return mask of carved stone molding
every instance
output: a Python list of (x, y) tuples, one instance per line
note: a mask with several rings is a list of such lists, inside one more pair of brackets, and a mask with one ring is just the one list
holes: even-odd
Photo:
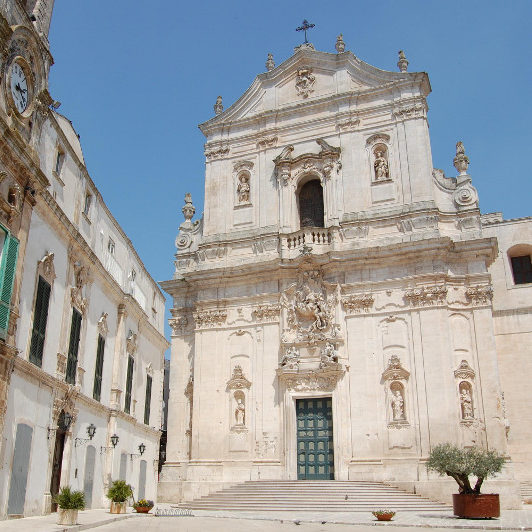
[(227, 316), (227, 310), (206, 310), (204, 311), (196, 311), (193, 315), (197, 328), (219, 327), (225, 323)]
[(84, 315), (87, 307), (87, 299), (83, 295), (84, 287), (89, 283), (89, 268), (75, 261), (74, 266), (74, 287), (71, 288), (71, 304)]
[(281, 307), (279, 304), (270, 304), (268, 305), (258, 305), (252, 312), (253, 317), (257, 321), (274, 321), (279, 319)]
[(387, 367), (382, 374), (383, 381), (402, 380), (408, 381), (410, 374), (407, 370), (403, 368), (400, 360), (397, 355), (392, 355), (389, 360)]
[(390, 137), (388, 134), (382, 133), (376, 133), (378, 134), (374, 134), (367, 138), (366, 142), (366, 146), (370, 146), (379, 142), (387, 144), (390, 142)]
[(177, 315), (169, 319), (169, 324), (172, 330), (172, 335), (176, 336), (177, 335), (183, 334), (184, 331), (188, 324), (188, 320), (187, 316), (182, 315), (177, 317)]
[(403, 120), (412, 118), (416, 118), (425, 116), (426, 110), (426, 106), (422, 104), (418, 104), (410, 106), (401, 108), (392, 111), (394, 116), (397, 120)]
[(455, 378), (460, 379), (469, 379), (473, 380), (475, 377), (475, 372), (466, 360), (462, 360), (460, 364), (454, 372)]
[(347, 312), (352, 313), (368, 312), (372, 306), (374, 302), (374, 298), (372, 294), (364, 294), (360, 295), (354, 295), (344, 296), (342, 299), (342, 303)]
[(467, 288), (465, 294), (467, 301), (471, 304), (490, 304), (492, 300), (493, 296), (493, 289), (491, 285), (479, 285), (477, 286), (472, 286)]
[(243, 371), (240, 365), (236, 365), (233, 370), (232, 376), (227, 383), (227, 390), (238, 389), (249, 389), (252, 383), (244, 376)]
[(107, 321), (108, 313), (103, 312), (97, 323), (98, 330), (101, 335), (105, 337), (107, 335), (109, 328), (108, 330), (108, 325)]
[(457, 206), (462, 207), (474, 207), (478, 206), (478, 193), (476, 189), (468, 182), (465, 183), (457, 186), (456, 190), (453, 193), (453, 199)]
[(411, 306), (428, 306), (436, 304), (442, 304), (445, 302), (447, 293), (447, 286), (437, 285), (435, 286), (430, 286), (412, 289), (405, 292), (404, 298)]
[(342, 166), (340, 159), (341, 148), (329, 145), (325, 140), (319, 138), (315, 140), (320, 146), (322, 150), (318, 153), (306, 153), (293, 158), (292, 153), (295, 148), (291, 145), (284, 148), (280, 154), (274, 160), (277, 177), (281, 184), (285, 185), (294, 180), (297, 182), (298, 177), (304, 174), (314, 174), (318, 176), (321, 181), (331, 178), (334, 168), (338, 174)]
[(64, 379), (66, 375), (67, 357), (62, 353), (58, 352), (57, 354), (56, 367), (56, 377), (61, 380), (65, 380)]
[(206, 148), (206, 149), (204, 153), (207, 160), (221, 159), (228, 155), (230, 150), (229, 146), (219, 146), (221, 147)]
[(343, 131), (351, 131), (357, 129), (357, 128), (360, 124), (360, 119), (356, 117), (353, 116), (338, 122), (337, 125), (338, 130)]
[(281, 368), (277, 369), (277, 374), (280, 380), (288, 390), (299, 391), (334, 391), (338, 381), (344, 373), (344, 370), (339, 363), (335, 366), (330, 366), (321, 370), (301, 372), (295, 371), (285, 370)]
[(264, 149), (271, 148), (276, 146), (278, 141), (279, 140), (277, 135), (273, 135), (271, 136), (267, 136), (261, 137), (257, 140), (256, 145), (258, 149)]
[(54, 252), (47, 252), (44, 256), (38, 263), (37, 271), (39, 275), (51, 285), (56, 277), (54, 263)]

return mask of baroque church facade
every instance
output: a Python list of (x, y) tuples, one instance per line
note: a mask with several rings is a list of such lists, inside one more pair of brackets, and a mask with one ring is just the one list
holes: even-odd
[(84, 492), (87, 508), (102, 508), (110, 504), (104, 495), (112, 480), (120, 478), (133, 485), (135, 498), (156, 498), (165, 351), (169, 344), (164, 337), (164, 295), (152, 279), (130, 241), (106, 205), (87, 170), (79, 138), (69, 119), (62, 115), (48, 89), (48, 77), (53, 61), (48, 39), (54, 0), (0, 0), (0, 371), (0, 519), (45, 514), (55, 509), (53, 498), (64, 485)]
[(185, 501), (241, 481), (268, 479), (323, 479), (384, 481), (447, 502), (455, 483), (427, 473), (425, 464), (431, 448), (440, 442), (497, 449), (509, 456), (505, 472), (492, 482), (505, 507), (518, 507), (517, 482), (532, 472), (531, 413), (522, 398), (532, 372), (532, 271), (532, 219), (504, 221), (500, 213), (481, 215), (464, 145), (458, 141), (454, 155), (455, 177), (433, 167), (427, 116), (430, 83), (426, 72), (408, 72), (406, 55), (399, 53), (398, 72), (384, 71), (365, 63), (347, 50), (340, 35), (334, 53), (319, 52), (309, 43), (297, 47), (291, 57), (276, 67), (270, 54), (265, 69), (238, 100), (226, 110), (218, 97), (213, 118), (199, 126), (206, 138), (205, 207), (203, 218), (193, 221), (195, 206), (187, 193), (176, 246), (175, 274), (161, 286), (172, 296), (172, 344), (167, 455), (158, 486), (160, 501)]

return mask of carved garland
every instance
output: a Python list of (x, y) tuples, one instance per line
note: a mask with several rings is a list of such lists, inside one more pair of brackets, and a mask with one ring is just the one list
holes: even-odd
[(437, 285), (435, 286), (431, 286), (412, 289), (405, 292), (404, 299), (413, 306), (427, 306), (437, 304), (441, 304), (445, 302), (448, 289), (446, 286)]
[(362, 295), (354, 295), (346, 296), (342, 298), (342, 303), (347, 312), (352, 313), (369, 312), (374, 302), (374, 298), (372, 294), (364, 294)]
[(281, 307), (279, 304), (273, 304), (269, 305), (260, 305), (255, 308), (252, 312), (253, 317), (257, 321), (274, 321), (279, 319)]
[(225, 321), (227, 317), (227, 310), (207, 310), (205, 311), (199, 311), (194, 313), (193, 316), (196, 323), (197, 328), (201, 328), (221, 326)]
[(493, 297), (493, 290), (490, 285), (482, 286), (474, 286), (467, 288), (465, 294), (466, 298), (470, 304), (490, 304)]

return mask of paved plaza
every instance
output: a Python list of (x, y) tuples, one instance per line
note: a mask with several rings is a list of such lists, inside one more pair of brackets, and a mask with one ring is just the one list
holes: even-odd
[(456, 519), (451, 511), (439, 512), (398, 512), (391, 523), (380, 523), (368, 512), (319, 512), (270, 512), (266, 513), (250, 512), (194, 511), (192, 515), (183, 515), (183, 511), (167, 505), (160, 505), (148, 515), (137, 514), (131, 512), (125, 515), (112, 515), (103, 509), (83, 511), (79, 513), (79, 525), (69, 527), (56, 525), (57, 515), (0, 521), (0, 532), (11, 532), (27, 530), (34, 532), (50, 532), (86, 530), (96, 528), (100, 531), (111, 530), (119, 532), (141, 527), (143, 532), (165, 530), (178, 530), (182, 532), (204, 532), (213, 530), (217, 532), (281, 531), (335, 531), (352, 530), (355, 525), (357, 531), (375, 530), (375, 526), (392, 527), (394, 532), (418, 529), (443, 530), (458, 529), (509, 530), (532, 530), (532, 508), (504, 511), (500, 519), (486, 520)]

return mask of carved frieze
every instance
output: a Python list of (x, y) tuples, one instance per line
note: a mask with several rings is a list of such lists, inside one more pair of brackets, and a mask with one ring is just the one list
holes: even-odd
[(217, 327), (221, 326), (225, 323), (227, 316), (227, 310), (205, 310), (203, 311), (198, 311), (193, 314), (194, 320), (196, 324), (197, 328), (202, 328)]
[(437, 285), (433, 286), (426, 286), (405, 291), (404, 298), (411, 306), (427, 306), (445, 303), (447, 292), (447, 287), (443, 285)]
[(332, 368), (326, 368), (322, 370), (302, 372), (287, 372), (280, 369), (276, 370), (280, 380), (288, 390), (299, 391), (333, 391), (344, 372), (343, 368), (339, 366)]
[(205, 152), (204, 153), (207, 160), (221, 159), (228, 155), (230, 150), (229, 146), (219, 146), (221, 147), (211, 148), (206, 148)]
[(175, 316), (169, 319), (169, 324), (172, 330), (172, 335), (177, 336), (175, 335), (183, 334), (184, 330), (188, 324), (188, 318), (183, 315), (179, 316)]
[(465, 296), (467, 300), (470, 304), (490, 304), (493, 297), (493, 290), (491, 285), (478, 285), (476, 286), (472, 286), (467, 288), (465, 292)]
[(354, 116), (353, 116), (346, 119), (342, 120), (337, 123), (337, 128), (341, 131), (351, 131), (356, 129), (360, 124), (360, 119)]
[(278, 141), (278, 137), (277, 135), (273, 135), (271, 136), (267, 136), (261, 137), (257, 140), (256, 145), (258, 149), (264, 149), (271, 148), (276, 146)]
[(240, 365), (236, 365), (233, 370), (232, 376), (227, 383), (227, 390), (237, 389), (249, 389), (252, 383), (244, 376), (243, 371)]
[(359, 295), (353, 295), (345, 296), (341, 299), (345, 309), (347, 313), (353, 313), (368, 312), (372, 306), (374, 302), (374, 298), (372, 294), (363, 294)]
[(394, 117), (398, 120), (403, 120), (412, 118), (416, 118), (425, 116), (426, 106), (422, 104), (417, 104), (411, 106), (400, 108), (393, 111)]
[(298, 370), (300, 362), (300, 354), (298, 349), (294, 346), (290, 346), (286, 348), (286, 349), (279, 363), (279, 368), (286, 370)]
[(303, 68), (297, 70), (296, 85), (296, 90), (298, 94), (304, 98), (308, 98), (310, 94), (314, 91), (314, 87), (316, 80), (311, 68)]
[(258, 305), (252, 312), (253, 317), (257, 321), (274, 321), (279, 319), (281, 307), (279, 304), (270, 304), (268, 305)]

